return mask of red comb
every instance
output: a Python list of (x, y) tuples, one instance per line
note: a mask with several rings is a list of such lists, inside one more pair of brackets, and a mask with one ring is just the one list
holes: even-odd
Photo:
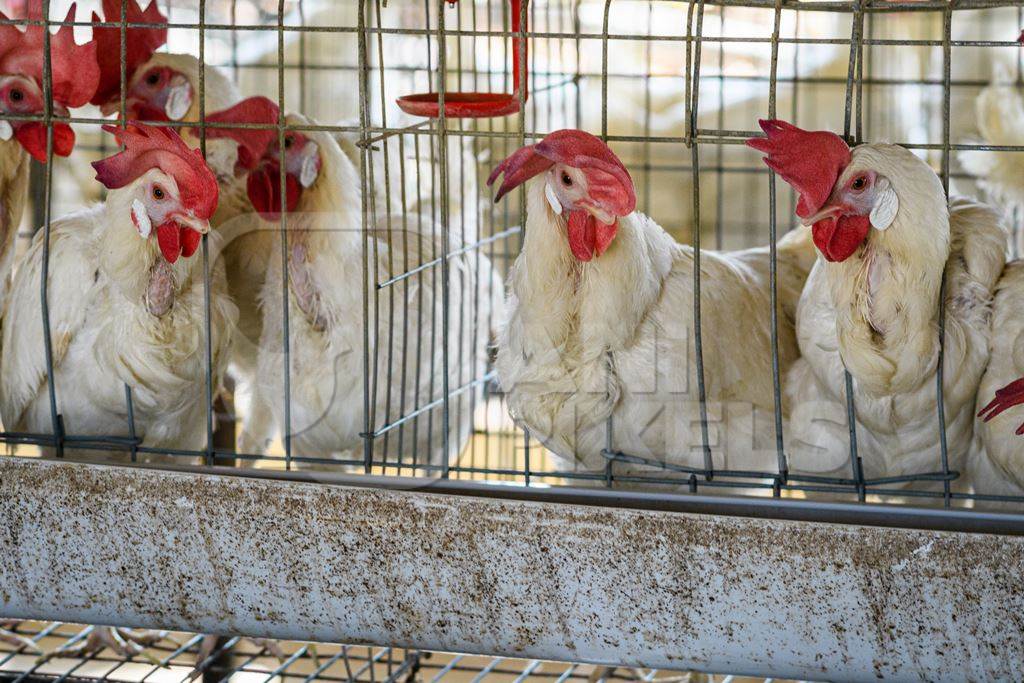
[[(238, 165), (247, 170), (251, 170), (263, 155), (265, 151), (277, 135), (277, 131), (272, 129), (240, 128), (216, 128), (206, 128), (207, 139), (226, 138), (238, 141)], [(266, 97), (254, 96), (243, 100), (232, 107), (205, 116), (206, 122), (274, 125), (278, 123), (280, 111), (278, 105)]]
[(504, 160), (492, 172), (487, 182), (489, 186), (504, 172), (504, 179), (495, 197), (495, 201), (530, 178), (548, 169), (555, 163), (562, 163), (583, 170), (587, 173), (592, 199), (601, 200), (618, 215), (627, 215), (635, 209), (636, 199), (634, 186), (629, 172), (610, 148), (598, 138), (581, 130), (563, 129), (549, 134), (537, 144), (521, 148)]
[(804, 218), (814, 215), (827, 200), (838, 177), (851, 158), (850, 148), (838, 135), (827, 131), (805, 131), (782, 120), (759, 120), (759, 124), (766, 134), (767, 138), (751, 138), (746, 141), (747, 145), (767, 154), (764, 162), (800, 194), (796, 212), (799, 217)]
[(121, 188), (134, 181), (152, 168), (158, 168), (173, 177), (177, 184), (182, 204), (193, 212), (196, 217), (207, 220), (214, 214), (218, 199), (218, 187), (215, 176), (205, 163), (200, 151), (189, 148), (175, 131), (169, 128), (147, 126), (133, 121), (124, 129), (109, 125), (103, 126), (103, 130), (112, 133), (124, 149), (118, 153), (92, 164), (96, 172), (96, 179), (109, 189)]
[[(595, 136), (583, 131), (574, 129), (563, 129), (549, 134), (535, 146), (537, 153), (554, 161), (585, 170), (595, 170), (611, 176), (610, 180), (625, 192), (617, 192), (614, 211), (618, 215), (627, 215), (635, 209), (636, 201), (634, 186), (630, 174), (621, 161), (604, 142)], [(600, 174), (588, 174), (590, 195), (596, 200), (594, 182), (595, 178), (601, 178)]]
[[(98, 47), (97, 55), (100, 71), (99, 85), (91, 100), (92, 104), (101, 105), (120, 97), (121, 71), (120, 67), (121, 31), (120, 27), (94, 27), (94, 41)], [(126, 79), (130, 80), (135, 70), (149, 59), (167, 40), (167, 28), (126, 28)], [(145, 10), (141, 10), (137, 0), (127, 0), (124, 19), (125, 23), (166, 24), (166, 18), (158, 9), (156, 0), (152, 0)], [(93, 22), (121, 23), (121, 0), (103, 0), (102, 5), (104, 19), (100, 18), (95, 12), (92, 16)]]
[[(99, 80), (99, 68), (97, 62), (97, 46), (92, 41), (81, 46), (75, 43), (72, 25), (63, 25), (50, 39), (52, 93), (54, 101), (70, 108), (84, 105), (94, 93)], [(32, 24), (23, 32), (14, 25), (0, 25), (0, 73), (19, 74), (32, 78), (43, 88), (43, 52), (46, 28)], [(42, 20), (41, 0), (31, 0), (26, 8), (29, 19)], [(63, 22), (75, 22), (76, 5), (72, 4)], [(8, 18), (0, 12), (0, 18)]]

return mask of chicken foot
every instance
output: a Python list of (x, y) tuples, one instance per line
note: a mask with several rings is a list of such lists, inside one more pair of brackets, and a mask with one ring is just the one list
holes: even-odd
[(168, 636), (168, 631), (135, 630), (121, 627), (89, 626), (87, 636), (73, 643), (66, 644), (40, 657), (40, 663), (56, 657), (87, 657), (98, 653), (105, 649), (109, 649), (122, 657), (129, 658), (140, 657), (157, 666), (161, 666), (161, 662), (150, 653), (146, 652), (146, 648), (164, 639)]
[[(194, 670), (189, 675), (189, 681), (199, 678), (212, 663), (212, 658), (216, 650), (219, 636), (215, 635), (204, 635), (196, 655)], [(252, 637), (247, 639), (256, 646), (278, 659), (282, 664), (288, 657), (276, 640)], [(315, 649), (313, 653), (315, 658)]]
[(4, 642), (9, 644), (22, 650), (26, 650), (36, 654), (42, 654), (42, 651), (37, 644), (27, 637), (9, 630), (18, 624), (21, 620), (5, 620), (0, 622), (0, 642)]

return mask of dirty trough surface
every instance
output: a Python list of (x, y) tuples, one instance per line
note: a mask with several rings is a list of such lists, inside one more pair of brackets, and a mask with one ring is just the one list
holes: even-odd
[[(26, 683), (37, 681), (99, 681), (165, 683), (197, 680), (247, 682), (347, 681), (377, 683), (424, 681), (468, 682), (483, 681), (607, 682), (647, 681), (653, 683), (759, 683), (766, 679), (627, 668), (614, 669), (584, 664), (419, 651), (409, 649), (282, 641), (255, 642), (237, 638), (220, 638), (212, 656), (199, 663), (196, 658), (203, 636), (180, 632), (161, 632), (164, 637), (131, 658), (120, 656), (109, 648), (85, 657), (56, 655), (44, 662), (36, 651), (0, 641), (0, 681)], [(80, 641), (89, 635), (89, 626), (56, 622), (25, 621), (17, 624), (13, 630), (31, 642), (38, 650), (49, 653)]]

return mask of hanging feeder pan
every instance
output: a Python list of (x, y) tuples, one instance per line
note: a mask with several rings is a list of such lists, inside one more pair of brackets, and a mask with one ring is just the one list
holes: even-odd
[[(447, 118), (482, 118), (504, 116), (518, 112), (520, 108), (520, 90), (522, 90), (522, 101), (527, 100), (528, 67), (524, 66), (521, 74), (519, 64), (527, 62), (525, 41), (519, 38), (521, 5), (529, 0), (510, 0), (510, 8), (512, 32), (516, 34), (512, 39), (513, 83), (514, 89), (513, 93), (449, 92), (445, 94), (444, 113)], [(433, 118), (440, 117), (440, 94), (433, 92), (402, 96), (395, 100), (401, 110), (412, 115)], [(452, 0), (449, 4), (453, 4), (458, 0)]]

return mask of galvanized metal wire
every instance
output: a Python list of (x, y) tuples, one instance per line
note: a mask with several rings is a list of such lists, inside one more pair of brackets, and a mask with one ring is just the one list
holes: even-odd
[[(199, 674), (204, 681), (250, 680), (293, 682), (403, 683), (414, 681), (559, 681), (635, 681), (684, 683), (688, 678), (681, 672), (602, 667), (585, 664), (494, 657), (382, 647), (279, 641), (251, 641), (235, 637), (226, 638), (204, 659), (198, 659), (204, 636), (177, 632), (164, 632), (161, 639), (129, 658), (107, 649), (81, 656), (59, 655), (43, 662), (35, 652), (0, 641), (0, 679), (20, 682), (46, 680), (169, 682), (189, 683)], [(54, 652), (79, 643), (98, 627), (55, 622), (20, 622), (14, 630), (45, 652)], [(728, 676), (701, 676), (710, 683), (724, 682)]]
[[(779, 337), (776, 239), (792, 221), (793, 194), (765, 168), (732, 152), (750, 136), (757, 115), (798, 117), (808, 101), (834, 88), (843, 104), (829, 115), (852, 145), (871, 139), (875, 99), (903, 88), (934, 87), (940, 94), (941, 133), (895, 142), (938, 159), (943, 186), (969, 179), (952, 162), (957, 151), (1024, 152), (1024, 147), (967, 143), (952, 124), (954, 103), (988, 83), (983, 77), (954, 75), (955, 51), (1013, 49), (1013, 41), (955, 37), (955, 20), (968, 12), (1022, 5), (986, 0), (903, 2), (795, 2), (791, 0), (698, 0), (690, 4), (668, 0), (536, 0), (522, 5), (518, 33), (502, 0), (476, 0), (451, 7), (445, 2), (359, 1), (351, 25), (323, 22), (324, 4), (280, 1), (255, 24), (239, 24), (239, 0), (199, 2), (195, 22), (171, 17), (164, 27), (198, 33), (200, 65), (230, 69), (236, 80), (263, 77), (282, 111), (311, 108), (328, 112), (309, 124), (220, 124), (207, 121), (205, 67), (198, 71), (199, 122), (154, 122), (198, 129), (203, 152), (208, 130), (224, 126), (272, 129), (283, 151), (287, 133), (321, 131), (356, 138), (363, 204), (361, 298), (362, 376), (350, 379), (362, 389), (361, 448), (335, 454), (297, 451), (293, 403), (291, 302), (287, 283), (282, 289), (283, 419), (280, 450), (248, 453), (216, 446), (215, 379), (210, 322), (211, 255), (204, 237), (202, 255), (205, 316), (205, 377), (196, 385), (207, 403), (205, 448), (198, 450), (147, 447), (135, 426), (132, 386), (124, 387), (127, 423), (121, 435), (66, 434), (57, 399), (72, 388), (48, 385), (52, 430), (39, 435), (7, 431), (0, 438), (21, 454), (34, 445), (59, 458), (121, 453), (131, 461), (161, 458), (211, 465), (228, 457), (243, 467), (332, 467), (378, 473), (540, 483), (627, 485), (717, 493), (757, 490), (778, 498), (813, 493), (862, 500), (888, 495), (951, 507), (973, 499), (1021, 503), (1024, 499), (955, 492), (945, 432), (942, 333), (935, 385), (939, 440), (933, 469), (902, 476), (866, 478), (858, 444), (853, 379), (845, 374), (850, 476), (815, 476), (790, 472), (784, 429)], [(497, 295), (493, 281), (477, 281), (465, 292), (453, 277), (456, 262), (480, 271), (486, 259), (504, 274), (521, 246), (525, 197), (494, 206), (479, 178), (503, 156), (555, 129), (575, 126), (594, 131), (613, 146), (628, 149), (644, 211), (659, 199), (652, 188), (665, 177), (687, 183), (690, 194), (668, 220), (652, 216), (694, 248), (693, 308), (702, 467), (687, 467), (616, 450), (609, 420), (604, 472), (553, 469), (538, 441), (511, 423), (492, 369), (463, 371), (467, 357), (482, 350), (468, 347), (461, 331), (495, 328), (483, 305)], [(712, 460), (703, 358), (701, 252), (709, 238), (718, 249), (743, 240), (770, 244), (771, 358), (775, 471), (717, 469)], [(444, 96), (457, 90), (509, 90), (512, 68), (530, 71), (530, 99), (520, 93), (520, 113), (498, 120), (405, 121), (396, 115), (394, 96), (428, 88)], [(93, 116), (56, 117), (49, 105), (41, 117), (2, 115), (9, 120), (39, 120), (49, 127), (48, 156), (41, 187), (44, 274), (39, 287), (48, 377), (53, 377), (53, 348), (48, 307), (49, 251), (54, 187), (66, 182), (52, 158), (52, 124), (66, 122), (88, 132), (107, 120)], [(878, 55), (931, 49), (941, 52), (941, 74), (912, 78), (874, 73)], [(874, 22), (897, 16), (939, 16), (942, 30), (925, 37), (879, 37)], [(800, 56), (825, 48), (846, 54), (845, 75), (800, 72)], [(315, 89), (325, 75), (344, 81), (356, 101), (346, 122)], [(766, 50), (768, 72), (739, 72), (726, 62), (730, 49)], [(626, 87), (639, 89), (642, 104), (633, 127), (616, 124), (617, 97)], [(726, 113), (728, 93), (766, 89), (743, 122)], [(654, 116), (656, 93), (671, 85), (682, 115), (668, 126)], [(126, 120), (126, 35), (136, 25), (122, 19), (101, 24), (121, 29), (122, 82), (119, 121)], [(725, 199), (741, 183), (764, 190), (765, 206)], [(288, 273), (289, 216), (278, 221), (280, 268)], [(324, 36), (353, 46), (341, 55), (317, 53), (310, 44)], [(842, 17), (843, 36), (807, 28), (819, 16)], [(686, 19), (673, 28), (657, 24), (654, 12), (666, 7), (681, 9)], [(617, 10), (644, 12), (640, 28), (630, 33), (616, 24)], [(412, 243), (424, 259), (410, 264), (383, 246)], [(242, 57), (243, 48), (265, 35), (273, 42), (260, 58)], [(731, 29), (745, 12), (757, 12), (767, 28), (757, 35), (749, 22)], [(617, 50), (639, 43), (643, 48), (638, 65), (617, 58)], [(98, 137), (77, 148), (75, 155), (109, 151), (109, 144)], [(517, 65), (510, 64), (514, 37), (531, 43)], [(424, 283), (430, 282), (440, 301), (424, 315)], [(399, 45), (424, 56), (418, 64), (401, 59)], [(780, 90), (791, 99), (791, 111), (781, 112)], [(48, 53), (44, 65), (45, 93), (50, 89)], [(426, 453), (418, 435), (425, 432), (432, 447)], [(283, 162), (279, 180), (283, 196), (287, 184)], [(463, 193), (476, 178), (476, 197)], [(792, 46), (792, 65), (781, 57)], [(224, 49), (213, 35), (227, 35)], [(403, 23), (400, 10), (417, 20)], [(754, 229), (736, 230), (746, 219)]]

